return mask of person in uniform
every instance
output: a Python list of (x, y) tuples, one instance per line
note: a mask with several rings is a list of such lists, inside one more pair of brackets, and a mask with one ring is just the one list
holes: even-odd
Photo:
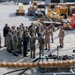
[(12, 33), (15, 33), (16, 29), (15, 30), (15, 26), (13, 26), (11, 27)]
[[(45, 37), (45, 43), (46, 49), (44, 49), (49, 51), (50, 49), (50, 31), (47, 26), (46, 29), (44, 33)], [(48, 47), (47, 48), (47, 46), (48, 46)]]
[(1, 32), (0, 34), (0, 48), (2, 48), (1, 43), (1, 38), (2, 40), (1, 36)]
[(23, 37), (23, 57), (27, 57), (27, 51), (28, 39), (28, 33), (26, 32), (24, 32)]
[(53, 33), (55, 30), (54, 26), (51, 24), (49, 28), (50, 32), (50, 35), (52, 43), (54, 43), (53, 34)]
[(36, 30), (33, 24), (32, 27), (30, 29), (30, 34), (31, 36), (33, 32), (36, 36)]
[(32, 33), (30, 40), (30, 48), (31, 52), (30, 55), (31, 53), (31, 58), (35, 58), (35, 49), (36, 51), (35, 47), (36, 37), (34, 33)]
[(27, 26), (26, 26), (24, 31), (22, 31), (22, 36), (26, 33), (30, 32), (29, 31)]
[(28, 32), (28, 40), (27, 51), (28, 53), (30, 50), (30, 36), (31, 38), (29, 31)]
[(39, 47), (39, 57), (41, 57), (41, 54), (44, 55), (44, 48), (45, 40), (43, 34), (44, 33), (41, 33), (39, 39), (38, 37)]
[(39, 38), (43, 30), (43, 27), (39, 24), (36, 29), (36, 31)]
[(17, 53), (22, 54), (22, 49), (21, 51), (22, 45), (22, 36), (21, 29), (22, 28), (18, 27), (17, 33), (18, 45), (17, 47), (18, 49)]
[(59, 47), (63, 48), (64, 42), (65, 31), (63, 30), (63, 26), (61, 26), (59, 32), (58, 36), (59, 38), (59, 42), (60, 46)]
[(8, 34), (7, 35), (7, 51), (10, 53), (12, 53), (12, 30), (9, 30)]
[(17, 51), (17, 43), (18, 41), (17, 36), (17, 32), (16, 30), (13, 34), (12, 39), (13, 50), (13, 54), (14, 56), (18, 56)]
[(29, 25), (29, 31), (30, 29), (33, 25), (33, 23), (31, 23), (30, 27)]
[(30, 50), (30, 34), (28, 26), (26, 26), (24, 31), (23, 34), (24, 35), (26, 33), (28, 33), (28, 41), (27, 48), (27, 52), (31, 51)]
[(26, 25), (24, 32), (29, 32), (29, 30), (27, 26)]
[(3, 31), (4, 41), (4, 45), (6, 48), (7, 44), (7, 35), (9, 31), (10, 27), (9, 28), (8, 24), (5, 24), (5, 28), (4, 26)]
[(20, 27), (23, 32), (25, 29), (24, 25), (25, 24), (21, 23)]

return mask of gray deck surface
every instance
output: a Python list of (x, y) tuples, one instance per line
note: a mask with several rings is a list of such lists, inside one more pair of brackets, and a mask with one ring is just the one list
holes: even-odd
[[(11, 26), (15, 25), (16, 27), (20, 25), (22, 23), (24, 23), (25, 26), (29, 26), (32, 21), (33, 21), (33, 17), (26, 16), (28, 15), (26, 14), (25, 16), (16, 16), (15, 13), (18, 8), (18, 5), (14, 5), (12, 1), (11, 3), (6, 2), (8, 3), (4, 2), (6, 3), (0, 3), (0, 32), (2, 36), (2, 47), (4, 44), (4, 39), (2, 34), (3, 34), (2, 30), (5, 24), (8, 23), (9, 26)], [(60, 51), (59, 49), (59, 55), (66, 55), (64, 54), (72, 55), (72, 53), (75, 48), (75, 30), (68, 30), (66, 31), (65, 31), (64, 48), (63, 47)], [(14, 56), (6, 51), (6, 50), (5, 46), (4, 48), (0, 49), (0, 62), (14, 62), (29, 61), (30, 59), (30, 55), (29, 53), (27, 58), (23, 58), (23, 57), (24, 56), (20, 55), (17, 57)], [(57, 52), (57, 45), (59, 45), (58, 32), (60, 31), (56, 31), (55, 33), (54, 31), (54, 43), (51, 43), (51, 52), (52, 54), (56, 54)], [(24, 74), (22, 75), (38, 75), (36, 73), (36, 69), (31, 69), (33, 70), (29, 70)], [(2, 74), (11, 70), (14, 70), (12, 69), (4, 68), (0, 68), (0, 75), (2, 75)], [(24, 5), (24, 9), (27, 14), (27, 7), (28, 9), (29, 5), (28, 5)], [(37, 57), (39, 50), (38, 52), (38, 47), (36, 51), (36, 55)], [(49, 52), (47, 51), (44, 52), (47, 54), (49, 54)], [(11, 74), (13, 75), (17, 75), (16, 72), (15, 74)]]

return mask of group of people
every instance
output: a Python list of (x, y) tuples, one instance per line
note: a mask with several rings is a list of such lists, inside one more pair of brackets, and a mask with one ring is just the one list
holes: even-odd
[[(34, 25), (32, 22), (31, 24), (28, 28), (28, 26), (24, 26), (24, 25), (22, 22), (20, 26), (16, 28), (17, 27), (13, 26), (11, 28), (7, 25), (9, 24), (5, 24), (5, 27), (3, 29), (4, 38), (5, 42), (4, 43), (5, 45), (3, 46), (7, 47), (7, 51), (10, 53), (13, 53), (14, 56), (18, 56), (18, 54), (23, 54), (23, 57), (27, 57), (28, 49), (30, 49), (30, 56), (31, 58), (35, 58), (36, 57), (35, 52), (36, 54), (36, 40), (38, 40), (39, 50), (39, 57), (41, 57), (45, 49), (46, 50), (50, 51), (50, 44), (51, 42), (54, 43), (53, 35), (53, 31), (54, 33), (56, 31), (54, 25), (52, 24), (48, 26), (43, 26), (39, 24), (38, 25)], [(65, 32), (64, 33), (63, 26), (60, 26), (58, 37), (59, 37), (59, 42), (60, 46), (59, 47), (63, 48), (64, 42), (63, 44), (64, 40)]]

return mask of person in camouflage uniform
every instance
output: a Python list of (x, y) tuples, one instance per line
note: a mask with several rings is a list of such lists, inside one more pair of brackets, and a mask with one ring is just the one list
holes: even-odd
[(26, 26), (24, 31), (22, 32), (24, 33), (29, 32), (28, 27)]
[(22, 32), (23, 31), (25, 30), (24, 24), (22, 22), (20, 26)]
[(9, 30), (8, 34), (7, 35), (7, 51), (10, 53), (12, 53), (12, 30)]
[(41, 52), (44, 52), (44, 47), (45, 41), (43, 37), (43, 36), (42, 32), (39, 38), (38, 37), (39, 47), (39, 57), (41, 57), (41, 53), (43, 55), (45, 54)]
[(15, 26), (13, 26), (11, 27), (12, 33), (15, 33), (16, 29), (15, 30)]
[(17, 53), (21, 54), (22, 52), (21, 47), (22, 49), (22, 35), (21, 28), (19, 26), (17, 30), (17, 34), (18, 44), (17, 49), (18, 49)]
[(36, 30), (33, 24), (30, 29), (30, 34), (31, 36), (33, 32), (36, 36)]
[(13, 34), (12, 40), (13, 50), (13, 54), (14, 56), (18, 56), (17, 53), (17, 41), (18, 43), (17, 34), (16, 30)]
[(34, 33), (32, 33), (30, 40), (30, 48), (31, 52), (30, 55), (31, 53), (31, 58), (35, 58), (35, 54), (36, 48), (35, 47), (36, 37)]

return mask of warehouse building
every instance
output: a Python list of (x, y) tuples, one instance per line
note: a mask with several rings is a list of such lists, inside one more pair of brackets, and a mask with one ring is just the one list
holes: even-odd
[[(75, 0), (42, 0), (41, 1), (45, 1), (46, 3), (50, 3), (48, 2), (53, 3), (59, 3), (70, 2), (75, 2)], [(40, 1), (40, 0), (34, 0), (36, 1)]]
[[(58, 3), (71, 2), (75, 2), (75, 0), (42, 0), (41, 1), (45, 1), (47, 3)], [(30, 3), (28, 2), (33, 1), (31, 0), (0, 0), (0, 2), (9, 1), (16, 1), (24, 3)], [(41, 0), (34, 0), (35, 1), (39, 1)]]
[(5, 2), (7, 1), (12, 2), (10, 1), (18, 2), (25, 3), (29, 3), (31, 1), (29, 0), (0, 0), (0, 2)]
[(45, 0), (47, 4), (48, 3), (50, 2), (51, 3), (59, 3), (70, 2), (72, 0)]

